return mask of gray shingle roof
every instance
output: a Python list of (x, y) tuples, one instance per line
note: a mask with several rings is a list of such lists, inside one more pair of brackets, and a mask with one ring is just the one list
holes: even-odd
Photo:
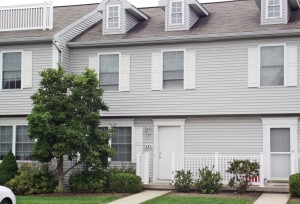
[(157, 37), (184, 36), (191, 35), (201, 35), (234, 33), (247, 32), (273, 31), (277, 30), (300, 29), (300, 10), (294, 11), (293, 12), (287, 25), (282, 24), (278, 25), (260, 25), (260, 11), (254, 0), (241, 0), (239, 1), (225, 2), (202, 4), (209, 11), (210, 15), (202, 18), (188, 31), (179, 31), (165, 32), (165, 18), (164, 11), (160, 8), (157, 7), (153, 8), (144, 8), (140, 10), (149, 16), (150, 16), (150, 20), (141, 22), (126, 34), (122, 35), (102, 35), (102, 21), (101, 21), (71, 41), (74, 42), (103, 41), (133, 39)]
[(0, 39), (18, 38), (35, 37), (43, 37), (52, 36), (72, 23), (76, 21), (85, 15), (96, 9), (96, 8), (98, 4), (90, 4), (88, 5), (64, 6), (60, 7), (54, 7), (54, 26), (52, 30), (45, 30), (47, 31), (39, 30), (15, 31), (4, 32), (0, 32)]

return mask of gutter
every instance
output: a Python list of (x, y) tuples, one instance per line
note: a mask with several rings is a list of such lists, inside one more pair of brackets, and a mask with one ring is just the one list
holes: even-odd
[(50, 42), (48, 43), (52, 42), (53, 38), (53, 36), (44, 36), (42, 37), (33, 37), (17, 38), (12, 38), (0, 39), (0, 45), (11, 44), (22, 44), (37, 43), (41, 43)]
[(100, 47), (98, 46), (107, 47), (117, 46), (136, 45), (154, 44), (158, 44), (165, 43), (163, 44), (174, 43), (199, 42), (221, 41), (226, 40), (251, 39), (256, 38), (273, 37), (300, 36), (300, 29), (290, 29), (288, 30), (266, 31), (254, 32), (250, 32), (228, 33), (219, 34), (199, 35), (177, 36), (158, 37), (144, 38), (139, 38), (120, 40), (104, 40), (84, 42), (67, 42), (67, 46), (71, 48), (90, 47)]

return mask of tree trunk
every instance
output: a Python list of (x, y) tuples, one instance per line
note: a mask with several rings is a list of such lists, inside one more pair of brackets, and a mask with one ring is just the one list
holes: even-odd
[(59, 185), (58, 187), (59, 191), (63, 191), (64, 189), (63, 182), (64, 178), (63, 165), (64, 160), (63, 156), (60, 156), (60, 157), (57, 162), (58, 166), (58, 177)]

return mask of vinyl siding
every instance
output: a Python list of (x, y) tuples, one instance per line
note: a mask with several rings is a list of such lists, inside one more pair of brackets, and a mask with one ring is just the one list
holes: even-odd
[(280, 18), (267, 18), (267, 0), (261, 0), (262, 5), (261, 14), (261, 23), (262, 25), (275, 24), (282, 24), (287, 23), (287, 16), (288, 8), (287, 0), (281, 0), (282, 4), (282, 17)]
[(135, 26), (138, 22), (138, 21), (133, 15), (128, 12), (126, 12), (126, 28), (125, 32), (127, 32)]
[[(41, 79), (40, 72), (52, 66), (52, 44), (50, 43), (48, 44), (40, 44), (20, 45), (4, 46), (0, 46), (0, 52), (13, 50), (17, 50), (32, 51), (33, 53), (33, 81), (32, 88), (28, 89), (20, 90), (4, 90), (0, 91), (0, 115), (28, 115), (31, 111), (32, 105), (32, 101), (30, 98), (37, 90), (39, 87), (39, 83)], [(1, 81), (2, 84), (2, 78)]]
[(198, 21), (199, 17), (196, 12), (195, 12), (193, 8), (189, 7), (189, 14), (190, 12), (189, 19), (189, 28), (190, 28)]
[[(248, 48), (252, 47), (256, 47), (261, 44), (287, 43), (287, 45), (295, 45), (299, 47), (300, 43), (298, 38), (279, 38), (275, 39), (246, 40), (203, 43), (182, 44), (172, 45), (153, 45), (130, 47), (106, 48), (84, 48), (72, 49), (72, 73), (81, 73), (88, 64), (88, 57), (95, 56), (100, 52), (113, 52), (118, 51), (123, 54), (131, 54), (131, 71), (130, 92), (125, 93), (114, 91), (106, 91), (103, 98), (111, 110), (102, 114), (102, 116), (134, 116), (199, 115), (225, 115), (248, 114), (271, 114), (300, 113), (300, 108), (299, 97), (300, 87), (272, 87), (248, 88)], [(181, 89), (175, 90), (151, 91), (151, 55), (155, 52), (159, 52), (165, 49), (184, 49), (196, 51), (197, 56), (196, 69), (196, 86), (195, 90), (185, 90)], [(300, 52), (298, 52), (298, 64), (300, 61)], [(298, 77), (298, 85), (300, 81)]]

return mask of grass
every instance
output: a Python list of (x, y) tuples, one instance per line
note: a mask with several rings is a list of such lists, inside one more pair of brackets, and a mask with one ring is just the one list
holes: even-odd
[(188, 196), (181, 196), (167, 195), (142, 203), (145, 204), (251, 204), (255, 201), (254, 200), (245, 198), (230, 198), (212, 197), (208, 197)]
[(17, 203), (20, 204), (106, 204), (110, 202), (120, 198), (120, 197), (115, 196), (111, 196), (91, 197), (38, 197), (22, 196), (18, 196), (17, 199)]

